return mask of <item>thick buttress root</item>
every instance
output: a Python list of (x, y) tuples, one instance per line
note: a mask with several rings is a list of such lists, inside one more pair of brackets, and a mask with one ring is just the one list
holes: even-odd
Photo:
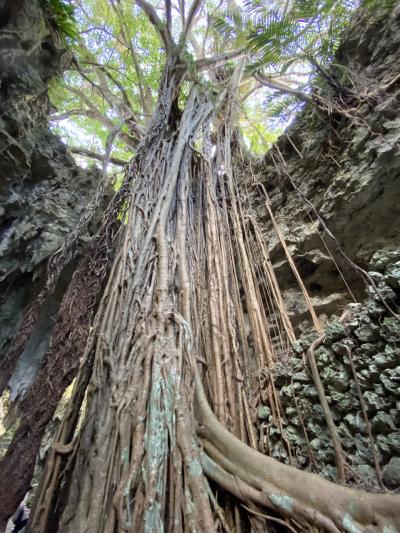
[(332, 532), (345, 531), (397, 531), (396, 527), (400, 526), (400, 502), (398, 496), (375, 494), (355, 490), (332, 483), (314, 474), (303, 472), (279, 462), (258, 452), (245, 444), (230, 433), (219, 423), (208, 404), (200, 377), (196, 373), (196, 417), (198, 421), (198, 434), (203, 440), (205, 451), (202, 456), (202, 466), (208, 476), (244, 502), (250, 501), (256, 504), (273, 510), (288, 518), (293, 518), (304, 527), (318, 526), (324, 530)]

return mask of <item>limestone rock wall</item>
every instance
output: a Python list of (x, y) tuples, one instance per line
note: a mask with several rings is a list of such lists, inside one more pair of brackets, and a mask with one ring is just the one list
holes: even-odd
[[(271, 200), (271, 205), (298, 268), (312, 297), (317, 312), (323, 320), (352, 299), (322, 240), (321, 235), (358, 300), (365, 294), (365, 285), (360, 275), (338, 254), (335, 242), (330, 238), (329, 231), (335, 236), (342, 249), (356, 263), (365, 269), (376, 250), (395, 248), (400, 241), (400, 99), (400, 59), (398, 53), (400, 38), (400, 5), (398, 1), (392, 9), (359, 10), (343, 40), (335, 62), (343, 66), (336, 71), (348, 90), (358, 94), (358, 98), (352, 100), (346, 92), (332, 101), (337, 106), (347, 99), (345, 110), (351, 117), (336, 113), (323, 113), (310, 106), (305, 109), (292, 127), (288, 129), (262, 163), (263, 181)], [(264, 205), (259, 204), (258, 215), (264, 223), (266, 240), (269, 244), (271, 257), (291, 315), (299, 331), (306, 330), (309, 324), (306, 307), (269, 219)], [(321, 218), (317, 218), (310, 205), (305, 203), (293, 187), (289, 178), (317, 210)], [(347, 79), (341, 76), (341, 72), (347, 72)]]
[[(400, 39), (400, 2), (390, 9), (359, 10), (342, 42), (336, 61), (347, 74), (346, 116), (342, 113), (323, 113), (308, 106), (262, 161), (263, 183), (269, 195), (271, 207), (325, 330), (326, 340), (315, 353), (320, 374), (348, 464), (347, 481), (378, 490), (380, 470), (385, 487), (398, 490), (400, 486), (400, 277), (400, 57), (397, 52)], [(273, 377), (284, 412), (283, 429), (273, 420), (267, 404), (261, 400), (257, 412), (260, 441), (265, 451), (281, 461), (319, 473), (330, 479), (336, 478), (334, 449), (306, 357), (307, 349), (319, 335), (313, 332), (309, 313), (299, 287), (291, 271), (264, 204), (258, 201), (257, 213), (265, 230), (265, 237), (283, 295), (299, 339), (287, 357), (278, 362), (271, 376), (266, 368), (263, 377), (266, 386)], [(339, 252), (339, 248), (354, 262), (369, 272), (380, 296)], [(338, 319), (344, 311), (352, 316), (343, 326)], [(396, 318), (382, 305), (381, 296), (396, 313)], [(339, 272), (336, 263), (353, 293), (354, 301)], [(351, 102), (350, 96), (353, 90), (359, 96)], [(375, 468), (374, 449), (379, 465)]]
[[(350, 317), (342, 324), (337, 316), (331, 316), (326, 325), (324, 342), (315, 352), (318, 368), (344, 451), (346, 459), (352, 470), (348, 477), (353, 482), (378, 488), (373, 449), (376, 450), (385, 483), (391, 489), (400, 487), (400, 321), (389, 313), (374, 290), (370, 289), (368, 299), (362, 304), (349, 304), (346, 309)], [(269, 450), (272, 456), (282, 461), (320, 473), (330, 479), (335, 479), (336, 471), (334, 451), (318, 396), (305, 354), (311, 343), (319, 336), (315, 333), (303, 336), (296, 343), (287, 363), (278, 364), (273, 371), (274, 382), (280, 393), (280, 399), (285, 416), (282, 434), (274, 424), (267, 406), (260, 404), (258, 411), (259, 426), (265, 450)], [(371, 275), (385, 294), (387, 303), (395, 310), (400, 303), (400, 250), (393, 254), (377, 253), (373, 256)], [(371, 432), (372, 440), (367, 429), (369, 425)], [(267, 381), (272, 377), (267, 374)]]
[[(0, 259), (0, 350), (4, 353), (22, 318), (24, 309), (29, 305), (45, 282), (47, 260), (64, 242), (66, 238), (76, 226), (81, 215), (94, 194), (99, 180), (99, 173), (96, 169), (84, 170), (79, 168), (61, 140), (50, 131), (48, 123), (50, 104), (47, 92), (47, 84), (51, 78), (61, 74), (68, 57), (43, 5), (39, 0), (3, 0), (0, 4)], [(31, 339), (26, 364), (20, 371), (25, 375), (28, 368), (36, 367), (47, 346), (54, 318), (57, 312), (59, 303), (73, 271), (71, 267), (64, 272), (63, 277), (42, 318), (41, 327), (36, 328), (35, 337)], [(85, 232), (80, 239), (81, 252), (90, 233)], [(31, 357), (38, 359), (34, 365)]]

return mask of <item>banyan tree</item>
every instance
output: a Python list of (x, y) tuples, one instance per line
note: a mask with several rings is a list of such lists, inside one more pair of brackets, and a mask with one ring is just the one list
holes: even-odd
[[(162, 64), (157, 97), (149, 95), (146, 65), (136, 64), (137, 82), (141, 95), (141, 113), (132, 107), (123, 85), (107, 100), (114, 114), (103, 115), (103, 122), (114, 120), (114, 127), (108, 126), (102, 178), (106, 178), (113, 141), (128, 142), (133, 155), (84, 255), (80, 259), (62, 299), (50, 342), (34, 380), (18, 407), (18, 425), (0, 467), (0, 516), (4, 524), (29, 488), (43, 434), (67, 386), (73, 386), (37, 487), (28, 528), (31, 532), (206, 531), (330, 531), (395, 533), (400, 525), (400, 499), (395, 494), (366, 492), (346, 485), (347, 466), (313, 352), (323, 342), (324, 332), (284, 240), (259, 177), (260, 166), (245, 141), (240, 126), (242, 101), (263, 85), (305, 101), (320, 113), (350, 116), (349, 93), (330, 106), (330, 96), (340, 89), (326, 81), (326, 93), (297, 89), (292, 83), (273, 76), (253, 61), (255, 48), (247, 47), (239, 39), (250, 21), (238, 20), (241, 7), (228, 1), (228, 18), (214, 22), (215, 10), (225, 8), (202, 0), (153, 2), (138, 0), (134, 3), (110, 1), (108, 10), (120, 22), (116, 43), (137, 62), (136, 39), (124, 22), (124, 10), (131, 10), (142, 22), (137, 32), (152, 31), (156, 35)], [(283, 425), (286, 416), (274, 380), (274, 367), (297, 339), (269, 255), (267, 242), (254, 210), (254, 202), (265, 207), (309, 308), (310, 324), (320, 335), (305, 355), (318, 394), (335, 453), (337, 484), (272, 458), (262, 449), (253, 414), (258, 395), (263, 394), (277, 429)], [(30, 307), (9, 349), (2, 377), (3, 388), (66, 264), (72, 259), (80, 228), (88, 225), (107, 187), (103, 180), (77, 227), (49, 263), (47, 282)], [(98, 75), (120, 86), (112, 71), (96, 65)], [(229, 24), (236, 26), (239, 38), (228, 41)], [(75, 59), (75, 68), (84, 74), (83, 63)], [(87, 50), (86, 63), (97, 63)]]

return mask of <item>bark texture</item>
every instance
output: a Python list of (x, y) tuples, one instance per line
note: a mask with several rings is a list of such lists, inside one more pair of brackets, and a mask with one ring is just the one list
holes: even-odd
[[(273, 371), (279, 348), (287, 348), (294, 334), (280, 297), (267, 252), (247, 196), (237, 183), (246, 167), (234, 125), (234, 99), (244, 63), (237, 64), (229, 89), (216, 102), (202, 85), (194, 86), (177, 121), (176, 104), (182, 73), (173, 56), (165, 69), (158, 109), (148, 134), (130, 170), (131, 182), (127, 223), (86, 350), (70, 408), (65, 417), (52, 450), (30, 525), (33, 531), (84, 531), (92, 527), (98, 531), (178, 531), (263, 530), (275, 519), (290, 527), (317, 528), (328, 531), (371, 531), (394, 527), (399, 523), (398, 496), (367, 493), (339, 486), (261, 455), (249, 409), (262, 367)], [(272, 378), (264, 389), (275, 425), (282, 426), (285, 416)], [(209, 480), (235, 497), (218, 501)], [(211, 147), (210, 116), (217, 109), (223, 119), (214, 121), (214, 156)], [(271, 342), (272, 314), (276, 317), (280, 344)], [(245, 312), (247, 311), (250, 332), (245, 332)], [(88, 364), (93, 364), (88, 384)], [(263, 301), (262, 287), (269, 292)], [(85, 398), (84, 409), (78, 404)]]

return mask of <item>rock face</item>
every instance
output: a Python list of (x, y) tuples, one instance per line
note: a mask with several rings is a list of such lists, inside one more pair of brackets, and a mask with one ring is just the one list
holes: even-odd
[[(400, 63), (397, 53), (397, 44), (400, 39), (400, 6), (397, 2), (392, 10), (374, 8), (373, 12), (364, 9), (358, 12), (348, 32), (344, 37), (335, 62), (343, 66), (336, 76), (343, 78), (340, 72), (348, 72), (341, 98), (348, 103), (345, 108), (338, 97), (332, 101), (348, 114), (341, 112), (324, 113), (308, 106), (263, 161), (263, 182), (269, 194), (272, 209), (319, 315), (324, 319), (341, 305), (351, 300), (350, 294), (334, 263), (334, 258), (357, 300), (364, 295), (364, 284), (360, 275), (341, 255), (329, 232), (334, 235), (343, 251), (358, 265), (365, 268), (376, 250), (389, 250), (400, 242), (400, 204), (398, 200), (400, 193)], [(271, 257), (291, 315), (300, 331), (308, 326), (307, 310), (265, 209), (261, 203), (258, 213), (266, 228), (266, 239), (270, 246)], [(312, 205), (303, 200), (294, 186)], [(318, 211), (320, 219), (315, 215), (312, 206)]]
[[(400, 36), (400, 4), (389, 10), (359, 11), (341, 45), (336, 62), (342, 65), (352, 81), (342, 93), (343, 99), (348, 98), (346, 107), (334, 100), (342, 109), (329, 115), (308, 106), (262, 161), (263, 183), (268, 193), (272, 210), (318, 314), (325, 327), (325, 341), (315, 352), (318, 368), (347, 461), (352, 469), (347, 481), (370, 487), (379, 487), (378, 476), (388, 488), (395, 489), (400, 487), (400, 321), (382, 303), (382, 297), (396, 314), (400, 303), (400, 119), (400, 62), (396, 52)], [(311, 323), (306, 305), (264, 205), (259, 202), (258, 215), (264, 224), (266, 240), (284, 298), (299, 337), (287, 362), (283, 361), (277, 364), (273, 375), (284, 413), (282, 431), (272, 418), (267, 405), (259, 404), (257, 410), (260, 439), (266, 452), (280, 460), (321, 474), (330, 479), (336, 478), (335, 455), (322, 408), (305, 356), (307, 350), (318, 334), (309, 332)], [(341, 250), (356, 264), (369, 271), (370, 284), (368, 288), (359, 272), (344, 258)], [(355, 304), (338, 270), (335, 261), (355, 297)], [(343, 325), (338, 318), (346, 310), (349, 318)], [(266, 369), (266, 384), (270, 378)]]
[[(99, 173), (95, 168), (89, 171), (80, 169), (59, 138), (50, 132), (47, 119), (50, 105), (47, 93), (47, 85), (51, 77), (61, 74), (65, 59), (65, 51), (39, 0), (19, 1), (7, 0), (0, 3), (0, 238), (0, 350), (5, 351), (13, 334), (21, 321), (24, 310), (41, 288), (46, 278), (46, 261), (64, 242), (66, 238), (76, 226), (79, 219), (93, 195), (99, 180)], [(28, 366), (33, 361), (29, 358), (34, 354), (38, 364), (47, 346), (54, 317), (57, 312), (58, 306), (73, 269), (68, 267), (41, 320), (25, 351)], [(81, 236), (81, 244), (90, 236), (86, 233)], [(27, 368), (26, 364), (20, 371), (25, 374)]]
[[(348, 304), (349, 318), (343, 325), (335, 315), (326, 323), (324, 343), (315, 352), (319, 372), (345, 454), (346, 459), (353, 471), (351, 478), (354, 482), (377, 483), (375, 467), (374, 450), (385, 481), (392, 489), (400, 486), (400, 321), (388, 312), (375, 292), (371, 290), (365, 304)], [(313, 334), (301, 337), (295, 344), (287, 364), (278, 364), (274, 370), (274, 381), (280, 395), (280, 399), (285, 416), (282, 433), (273, 424), (267, 408), (261, 404), (258, 408), (259, 430), (263, 436), (265, 449), (269, 449), (274, 457), (302, 468), (308, 468), (331, 479), (335, 478), (336, 472), (334, 451), (316, 389), (307, 364), (302, 356), (319, 334)], [(380, 286), (392, 287), (393, 293), (387, 303), (394, 309), (400, 304), (400, 249), (397, 258), (393, 255), (375, 254), (373, 263), (374, 269), (379, 265), (381, 279)]]

